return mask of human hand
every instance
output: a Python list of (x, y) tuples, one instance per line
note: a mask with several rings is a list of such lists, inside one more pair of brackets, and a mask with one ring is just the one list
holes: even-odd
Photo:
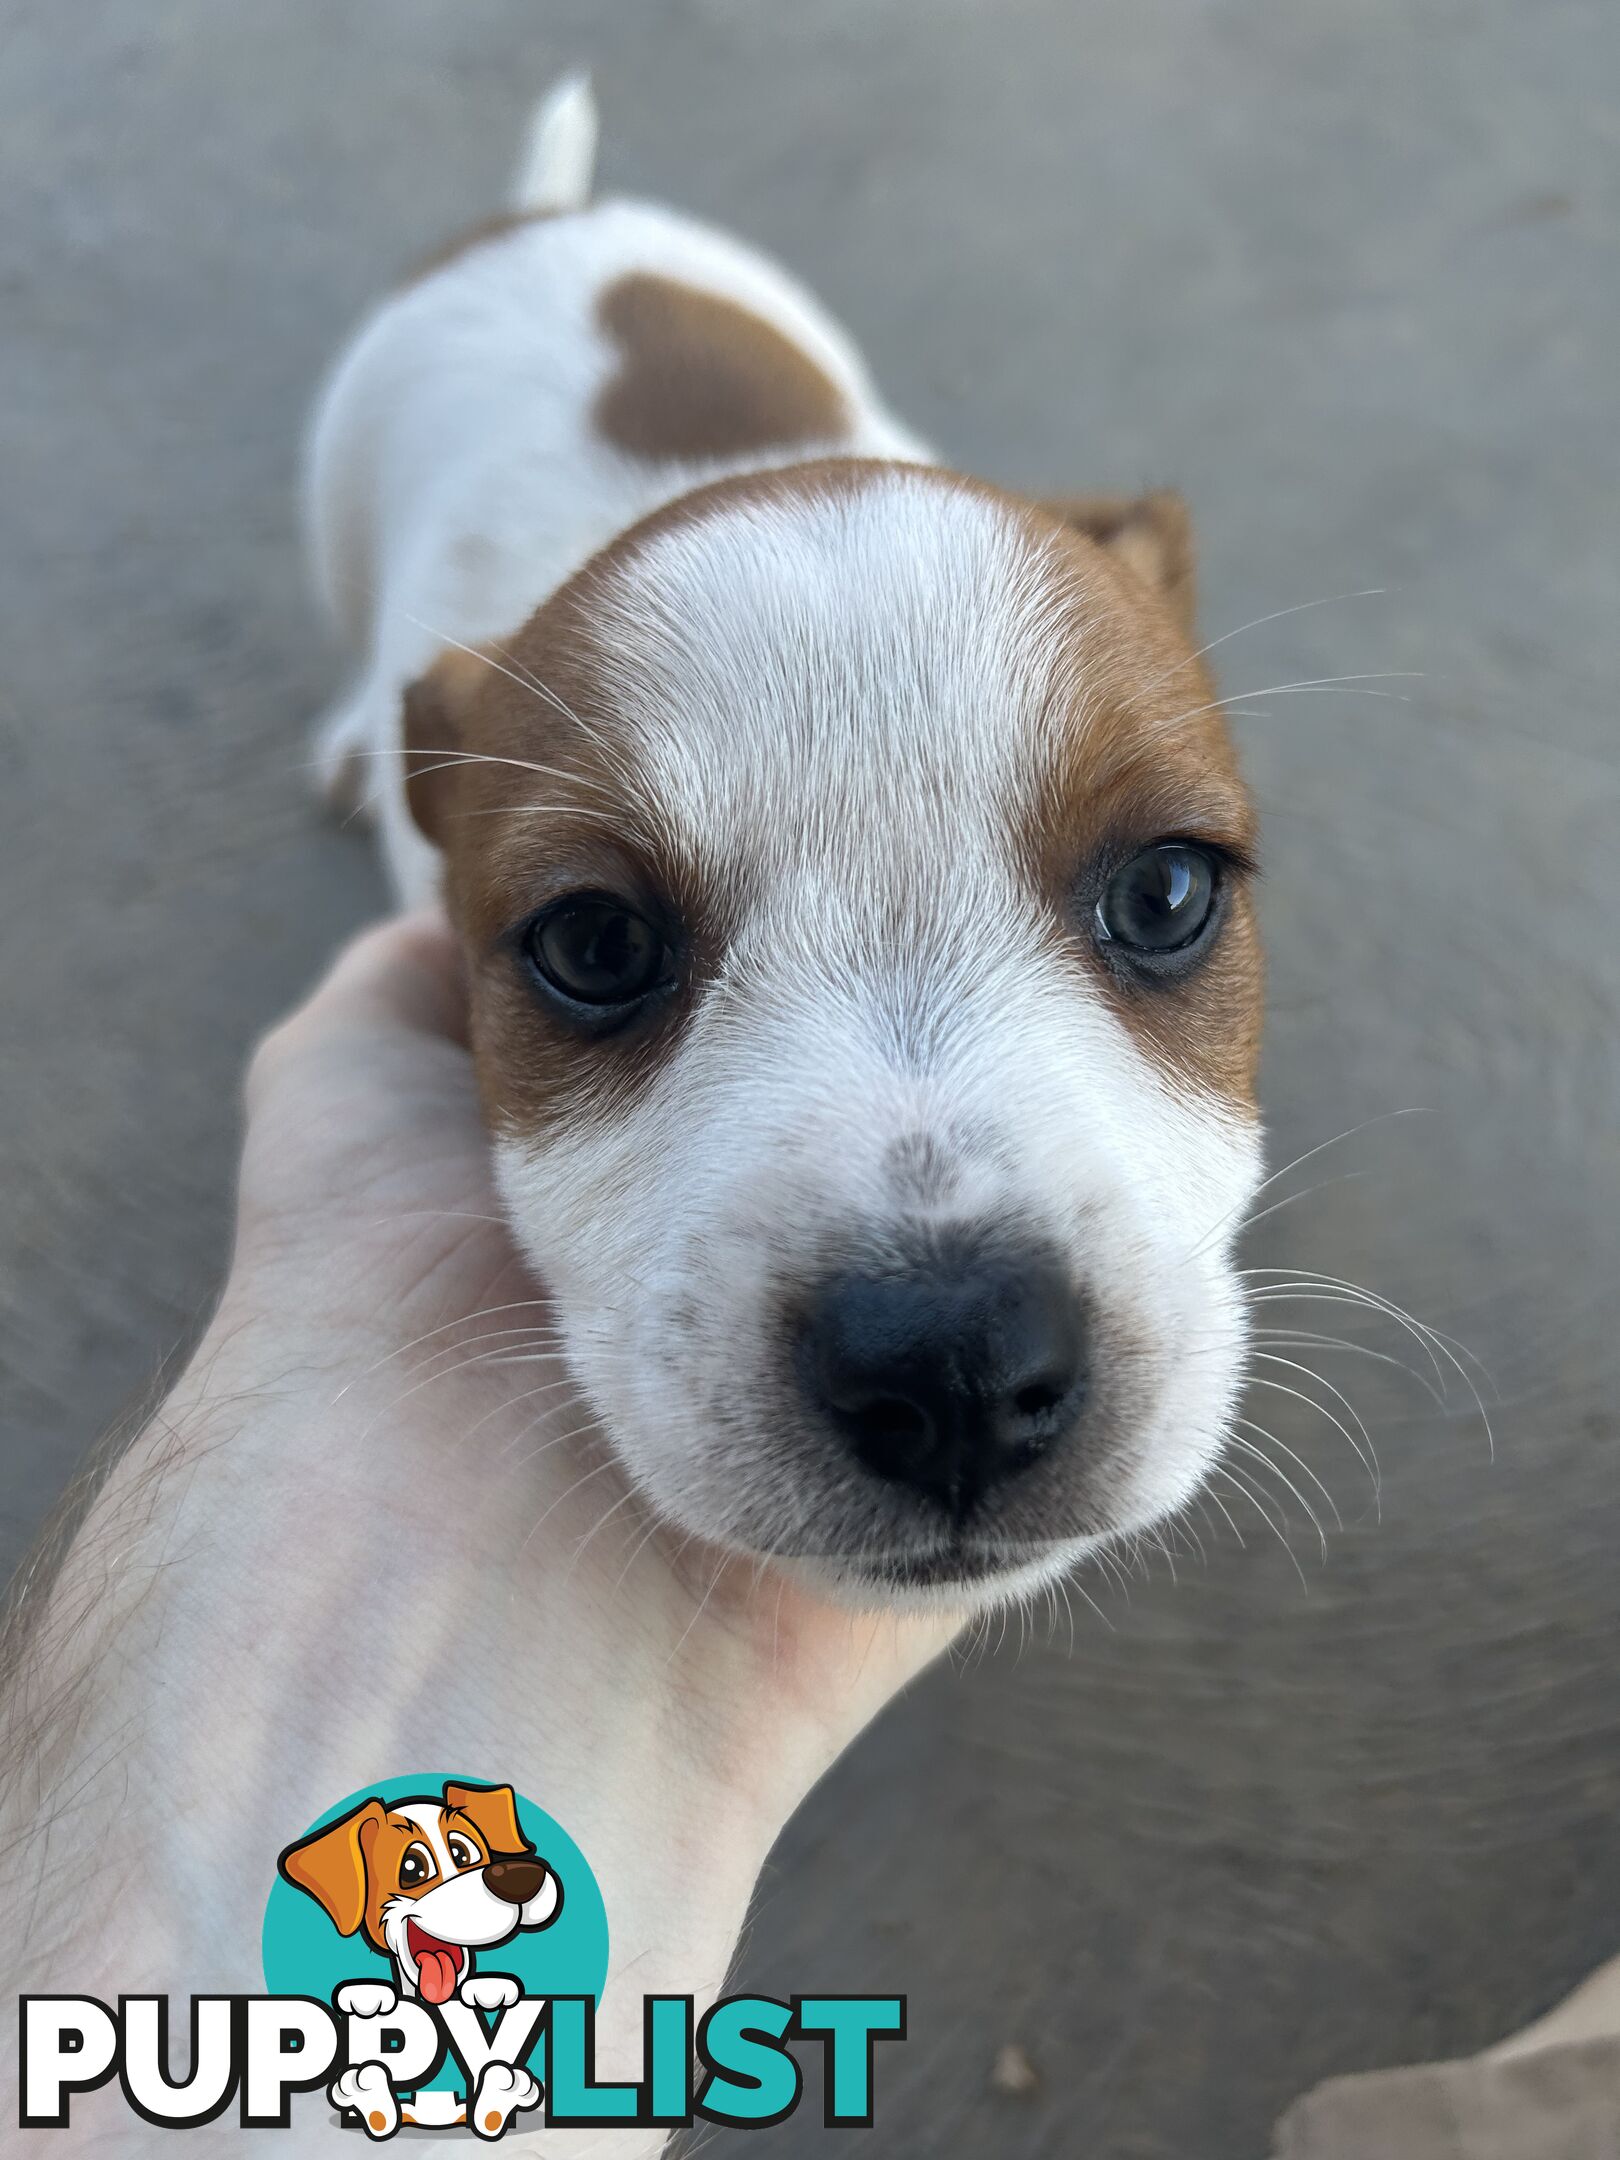
[[(437, 919), (416, 918), (376, 928), (352, 944), (306, 1004), (267, 1038), (251, 1069), (235, 1255), (215, 1320), (165, 1408), (120, 1462), (78, 1536), (38, 1627), (37, 1700), (79, 1702), (73, 1726), (38, 1736), (41, 1784), (75, 1791), (83, 1848), (143, 1856), (109, 1886), (58, 1875), (37, 1912), (33, 1988), (252, 1987), (259, 1918), (279, 1847), (338, 1796), (399, 1772), (433, 1765), (516, 1785), (562, 1820), (590, 1860), (608, 1908), (614, 1960), (597, 2035), (603, 2075), (638, 2056), (644, 1992), (717, 1993), (762, 1859), (789, 1812), (856, 1731), (954, 1632), (949, 1616), (857, 1615), (825, 1601), (805, 1581), (674, 1538), (645, 1508), (570, 1384), (544, 1297), (515, 1254), (489, 1179), (452, 937)], [(186, 1835), (177, 1848), (167, 1813), (175, 1789), (188, 1793)]]

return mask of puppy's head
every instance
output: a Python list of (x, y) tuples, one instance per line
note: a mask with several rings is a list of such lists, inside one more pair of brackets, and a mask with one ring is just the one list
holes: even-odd
[(714, 485), (653, 516), (596, 558), (487, 661), (453, 652), (408, 697), (407, 758), (413, 813), (446, 855), (446, 894), (470, 956), (475, 1053), (511, 1220), (555, 1295), (573, 1366), (635, 1481), (673, 1523), (738, 1550), (802, 1563), (857, 1598), (929, 1591), (961, 1599), (1040, 1579), (1107, 1535), (1139, 1527), (1189, 1497), (1220, 1443), (1238, 1381), (1245, 1327), (1227, 1250), (1260, 1160), (1253, 1095), (1261, 973), (1249, 891), (1253, 820), (1213, 690), (1190, 644), (1190, 550), (1174, 499), (1044, 509), (929, 469), (834, 461)]
[(441, 1797), (426, 1795), (386, 1803), (374, 1797), (281, 1853), (279, 1866), (284, 1878), (319, 1902), (342, 1936), (361, 1933), (374, 1948), (395, 1959), (406, 1988), (435, 2004), (449, 2000), (471, 1965), (470, 1951), (506, 1940), (520, 1929), (546, 1927), (561, 1908), (560, 1884), (520, 1830), (512, 1787), (471, 1787), (448, 1782)]

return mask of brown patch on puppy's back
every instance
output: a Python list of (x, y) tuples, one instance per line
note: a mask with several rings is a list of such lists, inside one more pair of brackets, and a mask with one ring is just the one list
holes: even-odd
[(621, 350), (621, 366), (598, 396), (594, 418), (601, 435), (624, 451), (648, 459), (703, 460), (845, 438), (850, 416), (841, 390), (783, 331), (732, 301), (661, 276), (634, 272), (609, 285), (598, 302), (598, 322)]

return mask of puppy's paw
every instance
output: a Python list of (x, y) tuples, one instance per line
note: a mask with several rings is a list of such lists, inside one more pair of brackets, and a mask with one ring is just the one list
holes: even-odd
[(521, 1989), (518, 1981), (512, 1976), (495, 1973), (472, 1973), (464, 1980), (457, 1992), (462, 2003), (481, 2011), (503, 2011), (520, 2000)]
[(344, 2070), (328, 2089), (328, 2100), (340, 2114), (352, 2110), (358, 2115), (361, 2125), (374, 2141), (382, 2141), (392, 2136), (400, 2124), (399, 2108), (386, 2073), (379, 2063), (365, 2063)]
[(398, 2006), (398, 1997), (390, 1983), (379, 1981), (358, 1981), (343, 1984), (334, 1995), (334, 2005), (340, 2014), (364, 2017), (389, 2016)]
[(478, 2082), (469, 2114), (470, 2125), (476, 2134), (487, 2139), (499, 2137), (516, 2111), (537, 2107), (540, 2099), (540, 2085), (526, 2069), (492, 2060), (486, 2067)]

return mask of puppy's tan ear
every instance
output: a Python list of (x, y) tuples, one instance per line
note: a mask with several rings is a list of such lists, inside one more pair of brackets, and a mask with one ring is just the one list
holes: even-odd
[(1171, 490), (1157, 490), (1137, 498), (1099, 496), (1054, 499), (1042, 504), (1048, 512), (1106, 548), (1137, 577), (1160, 594), (1185, 630), (1192, 631), (1195, 611), (1195, 548), (1186, 501)]
[(278, 1869), (288, 1882), (310, 1895), (322, 1906), (342, 1936), (352, 1935), (360, 1928), (365, 1915), (367, 1889), (366, 1848), (387, 1812), (378, 1798), (369, 1798), (351, 1813), (285, 1849), (279, 1857)]
[(447, 1783), (444, 1789), (445, 1806), (467, 1816), (477, 1830), (491, 1854), (510, 1855), (524, 1853), (534, 1850), (518, 1822), (513, 1788), (508, 1785), (481, 1787)]
[(471, 747), (467, 722), (472, 700), (488, 673), (487, 663), (476, 653), (451, 648), (442, 653), (424, 675), (407, 687), (404, 696), (403, 743), (406, 795), (412, 818), (427, 839), (443, 848), (445, 822), (456, 793), (456, 777)]

